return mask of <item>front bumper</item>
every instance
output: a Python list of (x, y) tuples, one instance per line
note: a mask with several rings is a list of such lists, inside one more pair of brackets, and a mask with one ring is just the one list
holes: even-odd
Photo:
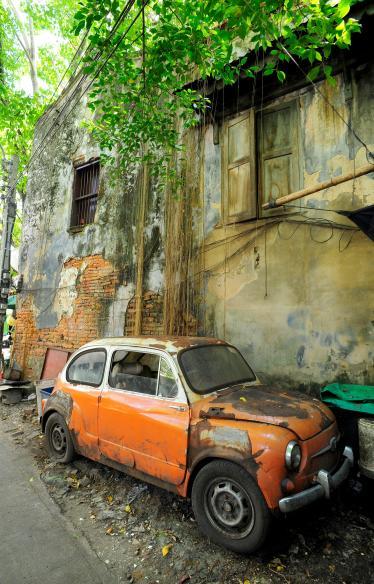
[(305, 490), (290, 496), (280, 499), (279, 504), (279, 508), (283, 513), (287, 513), (296, 510), (309, 504), (321, 498), (330, 498), (331, 491), (337, 488), (348, 476), (354, 460), (352, 448), (346, 446), (343, 453), (343, 462), (334, 474), (330, 474), (327, 470), (321, 470), (318, 472), (315, 485)]

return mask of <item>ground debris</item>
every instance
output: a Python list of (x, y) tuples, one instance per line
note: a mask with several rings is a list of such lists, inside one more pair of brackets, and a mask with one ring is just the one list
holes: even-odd
[[(28, 413), (31, 404), (22, 402), (10, 408), (0, 403), (1, 426), (22, 443), (14, 447), (30, 453), (31, 465), (34, 454), (39, 473), (52, 497), (78, 532), (83, 532), (96, 552), (118, 577), (118, 583), (137, 582), (152, 584), (224, 584), (270, 584), (280, 582), (294, 584), (351, 584), (367, 582), (374, 549), (374, 519), (369, 496), (365, 498), (364, 494), (352, 496), (349, 490), (342, 492), (330, 502), (323, 502), (289, 516), (284, 520), (274, 520), (269, 539), (265, 546), (250, 557), (238, 556), (211, 543), (198, 530), (188, 501), (84, 458), (77, 458), (68, 467), (52, 461), (47, 456), (44, 439), (40, 439), (37, 417)], [(163, 557), (162, 548), (169, 548)], [(29, 469), (31, 480), (34, 473)]]

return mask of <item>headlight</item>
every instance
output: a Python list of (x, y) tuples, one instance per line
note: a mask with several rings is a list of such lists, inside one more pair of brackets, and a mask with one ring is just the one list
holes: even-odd
[(286, 447), (285, 458), (286, 467), (290, 470), (295, 471), (299, 468), (301, 460), (301, 449), (296, 441), (290, 441)]

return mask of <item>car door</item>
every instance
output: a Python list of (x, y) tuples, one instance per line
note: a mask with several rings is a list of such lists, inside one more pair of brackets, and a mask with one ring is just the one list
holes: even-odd
[(189, 416), (189, 409), (183, 387), (179, 381), (176, 368), (171, 358), (165, 353), (142, 349), (119, 347), (113, 351), (108, 381), (103, 390), (99, 405), (99, 448), (103, 456), (134, 468), (142, 472), (172, 484), (179, 484), (183, 481), (186, 471)]
[(92, 348), (94, 349), (85, 350), (73, 356), (71, 360), (68, 364), (62, 379), (64, 393), (69, 393), (72, 398), (72, 408), (69, 422), (69, 426), (79, 450), (83, 454), (91, 458), (99, 458), (98, 437), (98, 408), (99, 400), (103, 385), (104, 375), (107, 357), (107, 351), (103, 348)]

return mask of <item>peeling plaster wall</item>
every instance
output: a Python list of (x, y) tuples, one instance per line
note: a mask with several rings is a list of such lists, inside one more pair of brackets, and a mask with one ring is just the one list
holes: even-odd
[[(219, 173), (220, 147), (213, 144), (211, 126), (205, 132), (204, 199), (205, 219), (205, 266), (219, 266), (206, 274), (206, 306), (203, 332), (223, 337), (239, 346), (252, 365), (265, 379), (278, 381), (309, 390), (335, 380), (374, 384), (374, 292), (373, 243), (361, 232), (350, 232), (330, 226), (326, 219), (352, 226), (350, 221), (337, 214), (299, 209), (304, 216), (293, 217), (297, 222), (306, 218), (322, 218), (322, 226), (283, 222), (272, 226), (269, 219), (223, 226), (220, 210), (221, 182)], [(346, 173), (367, 163), (365, 151), (326, 101), (314, 89), (304, 89), (279, 99), (278, 103), (298, 96), (300, 112), (300, 166), (302, 174), (301, 188), (316, 184), (334, 176)], [(340, 74), (335, 86), (320, 82), (319, 89), (345, 119), (349, 120), (362, 138), (373, 149), (374, 120), (372, 115), (374, 78), (374, 68), (366, 68), (364, 73), (356, 73), (346, 81)], [(371, 174), (301, 199), (296, 205), (330, 209), (352, 210), (374, 203), (373, 178)], [(271, 219), (277, 221), (277, 212)]]
[[(38, 377), (47, 346), (75, 348), (87, 340), (101, 336), (120, 335), (133, 329), (134, 318), (138, 228), (144, 230), (144, 300), (142, 310), (145, 333), (156, 334), (164, 330), (222, 337), (237, 345), (263, 379), (310, 390), (334, 380), (374, 384), (374, 292), (373, 243), (360, 232), (345, 231), (329, 224), (325, 218), (350, 226), (350, 221), (336, 214), (296, 208), (293, 217), (281, 211), (267, 218), (225, 225), (222, 218), (221, 166), (222, 144), (213, 144), (213, 126), (191, 130), (185, 138), (187, 156), (184, 162), (178, 162), (183, 181), (178, 193), (164, 193), (155, 182), (151, 182), (144, 228), (138, 225), (139, 173), (136, 168), (120, 180), (112, 180), (108, 168), (101, 169), (100, 190), (95, 222), (79, 230), (69, 230), (70, 220), (74, 161), (99, 156), (98, 151), (80, 121), (89, 115), (83, 102), (42, 154), (36, 157), (31, 170), (26, 201), (20, 272), (24, 274), (24, 287), (18, 301), (18, 325), (15, 356), (27, 376)], [(278, 102), (297, 99), (299, 104), (299, 163), (302, 187), (313, 185), (366, 163), (365, 152), (326, 101), (309, 87), (281, 97)], [(339, 75), (335, 88), (322, 82), (320, 89), (369, 145), (374, 131), (371, 113), (374, 67), (347, 76)], [(374, 203), (372, 174), (327, 190), (301, 200), (297, 205), (328, 209), (353, 209)], [(55, 114), (53, 107), (39, 123), (33, 148), (36, 152)], [(311, 226), (302, 221), (322, 216), (321, 224)]]
[[(41, 370), (45, 349), (49, 346), (76, 348), (82, 343), (96, 337), (123, 334), (127, 306), (134, 294), (135, 265), (136, 261), (134, 243), (139, 192), (139, 169), (134, 168), (128, 176), (114, 180), (107, 168), (100, 168), (100, 185), (95, 222), (80, 229), (70, 229), (71, 211), (75, 161), (83, 162), (99, 156), (100, 152), (81, 122), (91, 117), (84, 98), (56, 132), (50, 132), (51, 125), (56, 116), (56, 107), (61, 109), (75, 87), (73, 83), (68, 93), (39, 120), (36, 130), (34, 144), (34, 156), (30, 172), (24, 209), (23, 235), (19, 269), (23, 276), (23, 290), (18, 296), (18, 331), (15, 346), (15, 359), (22, 365), (29, 376), (36, 378)], [(147, 260), (145, 267), (145, 278), (156, 292), (162, 281), (163, 262), (158, 243), (163, 213), (160, 203), (160, 194), (153, 187), (148, 202), (148, 218), (144, 235)], [(96, 264), (97, 278), (92, 275), (92, 298), (86, 296), (86, 302), (96, 308), (97, 316), (92, 314), (85, 319), (80, 319), (83, 308), (80, 304), (80, 285), (93, 258), (100, 258), (104, 261)], [(61, 330), (63, 323), (68, 321), (70, 340)], [(70, 267), (70, 259), (79, 259), (79, 266)], [(105, 277), (112, 285), (110, 295), (106, 290)], [(58, 331), (64, 338), (54, 336), (52, 331)], [(21, 324), (28, 321), (28, 333)], [(36, 344), (44, 350), (36, 350)]]

